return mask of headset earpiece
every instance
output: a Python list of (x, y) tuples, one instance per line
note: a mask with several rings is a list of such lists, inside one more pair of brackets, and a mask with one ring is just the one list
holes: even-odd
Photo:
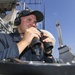
[(14, 25), (18, 25), (17, 26), (21, 23), (20, 17), (21, 19), (20, 14), (21, 16), (21, 12), (18, 12), (14, 21)]
[(18, 26), (21, 22), (20, 18), (16, 18), (14, 21), (14, 25), (17, 25)]

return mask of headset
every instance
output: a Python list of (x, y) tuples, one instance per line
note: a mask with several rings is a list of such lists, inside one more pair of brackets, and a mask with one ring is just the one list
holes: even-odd
[(21, 19), (20, 19), (23, 14), (22, 15), (22, 11), (20, 12), (18, 12), (16, 17), (14, 21), (14, 25), (17, 26), (21, 23)]
[(14, 21), (14, 25), (18, 25), (16, 26), (20, 25), (21, 21), (21, 17), (25, 16), (26, 14), (30, 13), (30, 10), (29, 9), (25, 10), (27, 11), (23, 10), (17, 13), (16, 17)]

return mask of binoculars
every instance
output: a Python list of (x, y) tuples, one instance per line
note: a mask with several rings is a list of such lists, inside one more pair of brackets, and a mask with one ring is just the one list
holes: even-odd
[[(51, 42), (43, 42), (44, 39), (48, 37), (44, 36), (43, 37), (43, 32), (40, 31), (41, 35), (40, 41), (38, 38), (34, 37), (32, 41), (30, 46), (31, 46), (34, 53), (36, 53), (36, 55), (40, 55), (41, 50), (40, 52), (39, 50), (42, 49), (41, 44), (43, 44), (44, 48), (43, 50), (45, 54), (46, 53), (47, 54), (50, 50), (52, 53), (53, 46)], [(39, 48), (40, 48), (41, 49), (39, 49)]]

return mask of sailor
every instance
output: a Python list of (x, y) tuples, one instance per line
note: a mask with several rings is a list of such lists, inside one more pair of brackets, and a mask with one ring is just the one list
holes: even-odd
[[(9, 34), (1, 33), (0, 34), (0, 60), (11, 58), (15, 58), (19, 59), (23, 61), (44, 61), (49, 63), (53, 63), (54, 59), (52, 54), (52, 50), (54, 46), (55, 42), (54, 36), (53, 35), (51, 36), (46, 32), (42, 30), (38, 30), (36, 26), (37, 23), (43, 21), (44, 17), (43, 13), (37, 10), (34, 11), (30, 10), (23, 10), (20, 12), (19, 13), (14, 22), (15, 25), (17, 25), (17, 30), (14, 32)], [(51, 48), (47, 50), (48, 49), (44, 48), (44, 43), (51, 43)], [(46, 37), (42, 39), (41, 39), (44, 35)]]

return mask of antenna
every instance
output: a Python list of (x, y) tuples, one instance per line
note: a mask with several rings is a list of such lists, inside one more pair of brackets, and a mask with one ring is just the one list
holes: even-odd
[(62, 35), (60, 25), (57, 19), (56, 21), (56, 25), (58, 33), (58, 38), (60, 47), (63, 47)]
[(42, 29), (45, 29), (45, 3), (44, 6), (44, 17)]
[(25, 10), (28, 10), (29, 9), (26, 3), (25, 4)]

